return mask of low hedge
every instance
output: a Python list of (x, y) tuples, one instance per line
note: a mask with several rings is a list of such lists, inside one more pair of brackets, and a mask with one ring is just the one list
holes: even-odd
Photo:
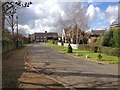
[(100, 49), (101, 53), (102, 53), (113, 56), (120, 56), (120, 48), (116, 48), (108, 47), (100, 46)]
[(91, 45), (83, 44), (81, 46), (80, 44), (78, 48), (81, 50), (85, 50), (89, 51), (98, 52), (99, 48), (98, 50), (98, 46)]
[(90, 45), (85, 44), (83, 45), (84, 44), (78, 46), (80, 47), (77, 47), (81, 50), (85, 50), (95, 52), (101, 52), (101, 53), (113, 56), (120, 56), (120, 48), (115, 48), (102, 46)]
[[(17, 47), (17, 41), (15, 41), (11, 40), (6, 39), (2, 40), (2, 52), (6, 52), (17, 48), (16, 45)], [(22, 41), (18, 41), (18, 47), (22, 47), (23, 45)]]

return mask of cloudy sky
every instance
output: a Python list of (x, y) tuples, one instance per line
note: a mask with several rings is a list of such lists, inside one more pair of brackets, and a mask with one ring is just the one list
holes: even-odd
[[(62, 29), (63, 28), (60, 28), (58, 21), (59, 17), (62, 17), (64, 20), (65, 18), (66, 7), (70, 7), (72, 8), (74, 2), (62, 2), (55, 0), (35, 0), (37, 1), (33, 1), (33, 4), (29, 6), (31, 7), (26, 8), (22, 8), (18, 9), (19, 23), (19, 30), (22, 34), (27, 35), (28, 33), (41, 32), (47, 31), (50, 32), (57, 32), (61, 33)], [(118, 18), (118, 2), (95, 2), (92, 0), (88, 1), (90, 2), (82, 2), (81, 1), (82, 5), (86, 6), (87, 10), (86, 11), (86, 15), (90, 16), (89, 17), (89, 25), (90, 29), (102, 29), (109, 28), (110, 24)], [(79, 3), (81, 2), (76, 2)]]

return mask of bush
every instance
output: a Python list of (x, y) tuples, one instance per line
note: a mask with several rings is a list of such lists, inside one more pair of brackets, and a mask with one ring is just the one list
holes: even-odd
[(107, 32), (106, 33), (103, 37), (102, 45), (104, 46), (111, 47), (115, 47), (120, 48), (120, 39), (119, 41), (120, 33), (120, 29), (118, 28), (113, 28), (111, 29)]
[(67, 50), (68, 53), (72, 53), (72, 48), (70, 44), (69, 43)]
[(114, 47), (116, 47), (120, 48), (120, 39), (119, 41), (120, 35), (120, 29), (116, 28), (117, 29), (110, 29), (113, 30), (113, 35)]
[(99, 52), (98, 57), (98, 59), (101, 60), (102, 58), (102, 56)]
[(105, 46), (113, 46), (113, 42), (114, 44), (113, 39), (113, 30), (109, 30), (108, 33), (107, 31), (103, 37), (102, 45)]

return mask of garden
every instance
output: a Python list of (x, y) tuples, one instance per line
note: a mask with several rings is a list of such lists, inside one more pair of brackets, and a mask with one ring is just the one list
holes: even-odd
[(83, 59), (95, 61), (99, 62), (103, 62), (109, 64), (116, 64), (120, 63), (120, 58), (119, 60), (120, 54), (120, 39), (119, 41), (120, 32), (119, 28), (111, 28), (113, 29), (109, 28), (111, 29), (109, 30), (99, 39), (98, 40), (95, 45), (83, 44), (79, 44), (79, 45), (78, 49), (73, 49), (70, 45), (69, 43), (68, 47), (60, 46), (50, 43), (46, 43), (45, 45), (53, 48), (56, 50), (61, 52), (67, 54), (77, 57), (83, 58)]
[(104, 63), (109, 64), (116, 64), (120, 63), (119, 58), (118, 56), (113, 56), (101, 53), (97, 52), (95, 52), (87, 50), (73, 49), (72, 48), (72, 52), (68, 52), (71, 51), (67, 49), (69, 48), (63, 46), (59, 46), (51, 43), (45, 43), (45, 45), (50, 47), (54, 49), (59, 52), (69, 55), (76, 57), (81, 58), (84, 60), (90, 60)]

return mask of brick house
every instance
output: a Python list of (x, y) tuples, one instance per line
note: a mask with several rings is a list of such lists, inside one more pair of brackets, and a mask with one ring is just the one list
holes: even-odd
[(106, 31), (107, 30), (91, 30), (91, 33), (88, 40), (88, 44), (95, 44), (98, 39), (100, 39), (101, 35), (102, 37)]
[(76, 27), (78, 26), (75, 26), (73, 27), (64, 28), (62, 34), (62, 41), (65, 43), (69, 43), (69, 42), (74, 44), (79, 43), (80, 43), (80, 40), (82, 40), (84, 36), (85, 33), (80, 29)]
[(48, 34), (46, 30), (45, 33), (34, 33), (35, 37), (35, 41), (38, 42), (45, 42), (49, 40), (53, 40), (53, 39), (58, 37), (58, 33), (50, 32)]

